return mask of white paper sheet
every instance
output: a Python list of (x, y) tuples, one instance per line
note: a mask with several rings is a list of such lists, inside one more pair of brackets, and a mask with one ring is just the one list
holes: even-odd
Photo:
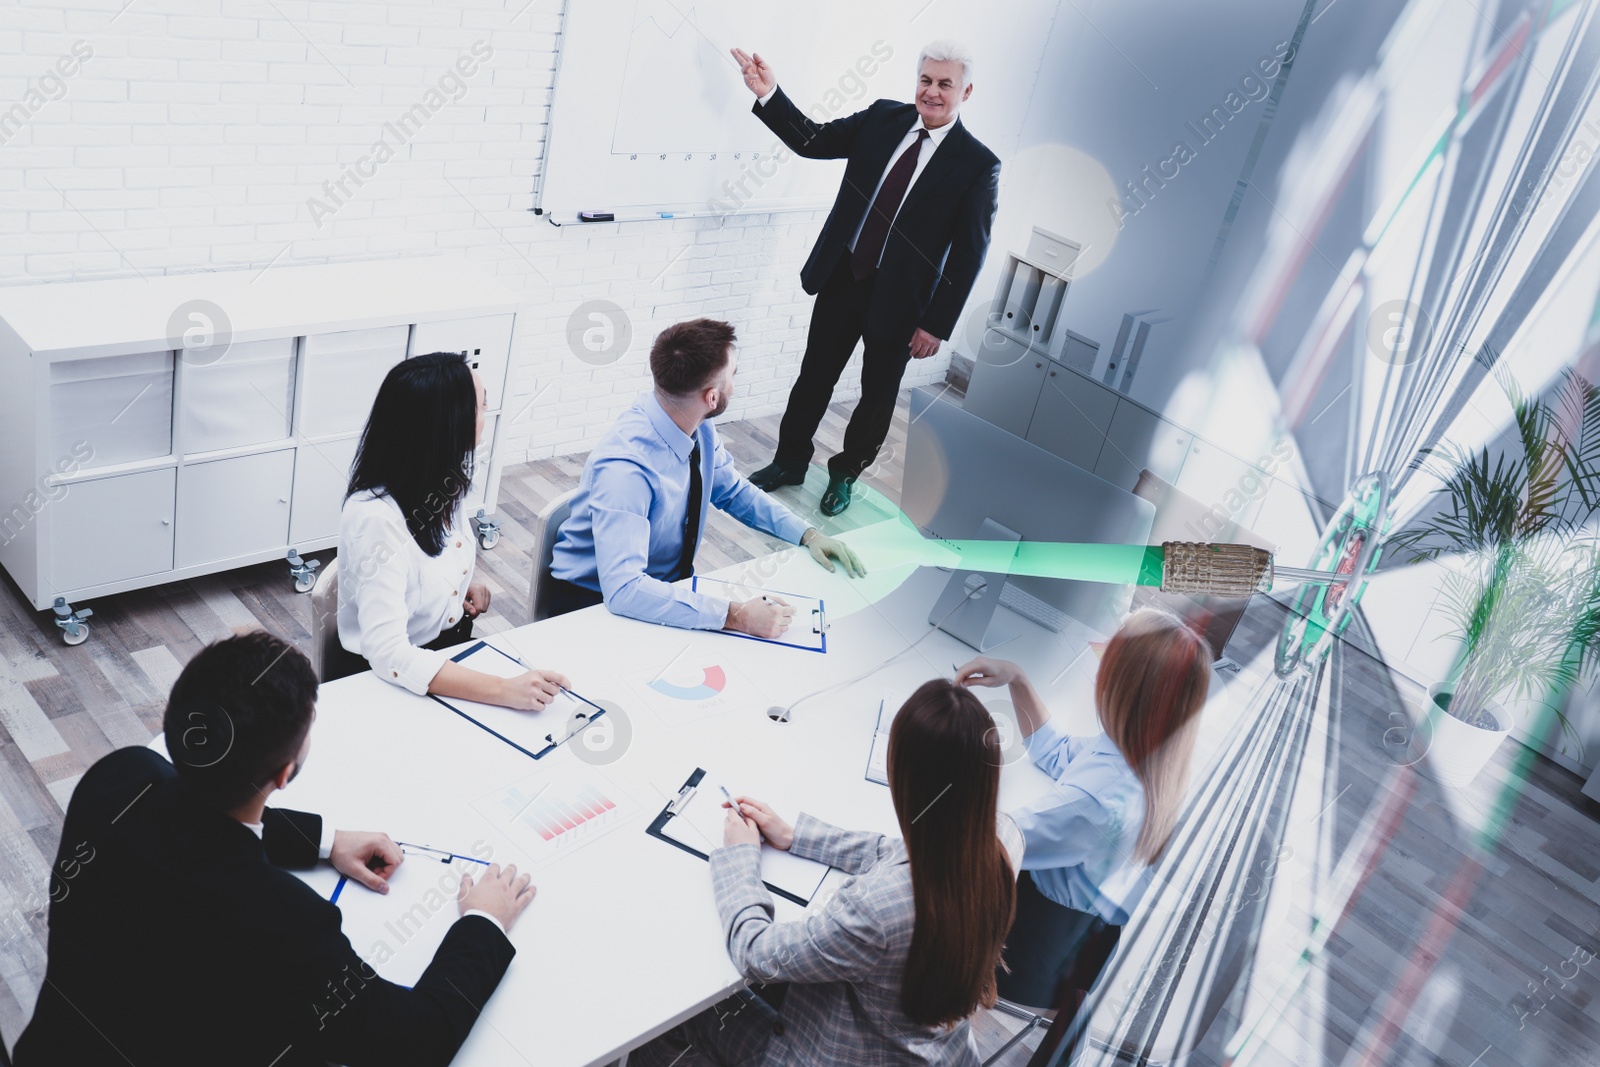
[[(457, 892), (463, 872), (481, 880), (485, 866), (463, 858), (447, 864), (419, 854), (408, 855), (389, 878), (390, 892), (380, 894), (347, 879), (335, 902), (340, 909), (342, 930), (359, 956), (386, 980), (413, 987), (431, 961), (447, 932), (459, 917)], [(331, 896), (333, 885), (323, 895)]]

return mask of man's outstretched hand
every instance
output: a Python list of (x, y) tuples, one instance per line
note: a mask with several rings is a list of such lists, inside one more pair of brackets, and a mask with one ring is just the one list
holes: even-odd
[(866, 569), (857, 555), (848, 545), (841, 540), (823, 535), (814, 529), (807, 531), (811, 536), (802, 538), (802, 545), (807, 548), (814, 560), (831, 573), (836, 571), (836, 563), (844, 568), (847, 576), (853, 578), (865, 577)]
[(775, 77), (769, 65), (757, 54), (748, 53), (741, 49), (735, 48), (730, 50), (733, 57), (740, 66), (745, 82), (757, 98), (764, 96), (775, 87)]

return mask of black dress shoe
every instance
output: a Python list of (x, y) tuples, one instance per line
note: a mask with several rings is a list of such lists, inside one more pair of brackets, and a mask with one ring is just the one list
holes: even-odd
[(755, 487), (765, 492), (769, 492), (781, 486), (802, 484), (806, 478), (804, 469), (797, 471), (776, 462), (773, 462), (750, 475), (749, 480)]
[(823, 515), (829, 517), (836, 516), (848, 508), (851, 502), (853, 479), (830, 477), (828, 485), (821, 498), (820, 508)]

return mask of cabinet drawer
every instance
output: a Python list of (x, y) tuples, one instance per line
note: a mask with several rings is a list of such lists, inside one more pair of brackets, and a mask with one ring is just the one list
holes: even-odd
[(52, 582), (59, 593), (67, 594), (80, 589), (168, 571), (173, 568), (175, 469), (162, 469), (68, 484), (65, 495), (51, 505), (49, 546)]
[(199, 453), (281, 441), (290, 436), (294, 386), (294, 338), (282, 338), (231, 345), (221, 358), (209, 363), (182, 363), (182, 409), (179, 420), (181, 447), (185, 453)]
[(375, 395), (388, 370), (405, 357), (409, 329), (406, 325), (305, 336), (301, 353), (305, 361), (299, 429), (300, 435), (312, 437), (362, 431), (369, 415)]
[(416, 324), (413, 328), (409, 353), (411, 357), (438, 351), (460, 352), (478, 372), (485, 386), (486, 405), (489, 410), (500, 409), (514, 319), (513, 315), (505, 314)]
[(218, 561), (278, 548), (286, 544), (295, 449), (284, 450), (188, 465), (183, 468), (179, 496), (177, 566), (181, 567)]
[(293, 498), (289, 540), (291, 544), (336, 537), (339, 521), (359, 438), (349, 437), (315, 444), (303, 443), (298, 447), (295, 463)]

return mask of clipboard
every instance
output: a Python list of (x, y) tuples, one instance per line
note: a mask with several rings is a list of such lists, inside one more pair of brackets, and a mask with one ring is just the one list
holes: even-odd
[[(763, 638), (733, 631), (717, 631), (731, 636), (825, 654), (827, 650), (827, 631), (829, 627), (826, 615), (825, 601), (821, 598), (778, 590), (762, 590), (766, 593), (809, 604), (814, 603), (815, 607), (797, 606), (794, 622), (785, 634), (776, 638)], [(696, 575), (691, 577), (691, 591), (699, 591), (702, 582), (732, 587), (739, 584)]]
[[(709, 863), (709, 855), (665, 833), (668, 824), (694, 797), (707, 772), (702, 768), (696, 768), (673, 798), (652, 821), (646, 830), (647, 834)], [(822, 873), (817, 876), (816, 887), (812, 889), (809, 896), (803, 896), (793, 891), (763, 879), (763, 883), (770, 892), (803, 907), (807, 907), (821, 885), (830, 868), (824, 867)], [(769, 851), (788, 857), (787, 854), (763, 844), (762, 851), (764, 856)], [(795, 858), (798, 862), (809, 864), (817, 862)]]
[(868, 782), (888, 786), (887, 757), (889, 733), (883, 726), (883, 714), (888, 697), (881, 697), (872, 741), (869, 750), (867, 766), (864, 777)]
[(340, 874), (332, 892), (319, 892), (341, 911), (341, 929), (363, 960), (387, 981), (413, 988), (458, 918), (454, 892), (446, 891), (458, 882), (463, 869), (475, 872), (489, 861), (432, 847), (398, 843), (409, 860), (391, 875), (392, 892), (380, 895), (355, 884), (347, 875)]
[[(544, 735), (542, 746), (534, 742), (530, 748), (507, 734), (506, 729), (517, 724), (509, 716), (523, 717), (544, 714), (550, 707), (538, 712), (520, 712), (457, 698), (448, 698), (435, 694), (429, 694), (436, 701), (497, 739), (536, 760), (543, 758), (591, 725), (606, 713), (604, 708), (570, 689), (563, 689), (562, 694), (577, 706), (570, 711), (579, 721), (569, 728), (559, 728)], [(480, 639), (466, 649), (452, 657), (452, 661), (499, 677), (511, 677), (529, 670), (520, 659)], [(471, 664), (464, 662), (477, 655), (489, 655), (489, 661)]]

